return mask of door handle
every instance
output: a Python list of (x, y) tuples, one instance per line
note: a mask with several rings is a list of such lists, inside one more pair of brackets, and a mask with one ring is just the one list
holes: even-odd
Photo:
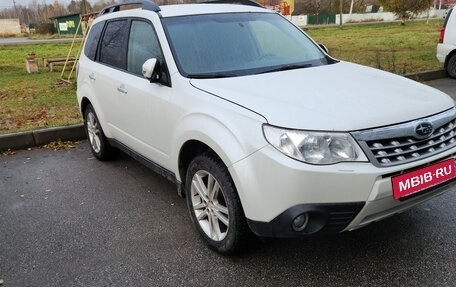
[(94, 80), (96, 80), (95, 74), (93, 73), (92, 72), (89, 76), (89, 79)]
[(126, 86), (122, 85), (118, 87), (117, 88), (118, 92), (122, 93), (123, 94), (127, 94), (128, 92), (128, 90), (124, 87)]

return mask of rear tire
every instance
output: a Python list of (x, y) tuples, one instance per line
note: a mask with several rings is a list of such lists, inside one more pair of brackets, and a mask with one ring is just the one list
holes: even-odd
[(452, 55), (448, 62), (447, 67), (447, 71), (450, 77), (455, 78), (456, 78), (456, 53)]
[(211, 154), (205, 153), (194, 158), (191, 162), (188, 169), (186, 179), (186, 198), (192, 221), (196, 228), (207, 244), (211, 248), (222, 254), (231, 254), (247, 246), (253, 236), (247, 224), (241, 203), (230, 175), (225, 165), (217, 158)]
[(102, 161), (112, 160), (116, 158), (118, 154), (118, 150), (110, 145), (105, 136), (100, 124), (97, 116), (91, 104), (88, 104), (85, 110), (84, 126), (89, 143), (92, 152), (96, 158)]

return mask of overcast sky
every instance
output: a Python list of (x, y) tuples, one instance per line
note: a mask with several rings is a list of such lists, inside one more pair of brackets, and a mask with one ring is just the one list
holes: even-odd
[[(0, 9), (13, 7), (13, 0), (0, 0)], [(32, 1), (33, 0), (14, 0), (16, 3), (16, 5), (28, 6)], [(42, 4), (44, 3), (49, 4), (53, 4), (55, 0), (37, 0), (37, 3)], [(58, 0), (58, 2), (64, 4), (64, 5), (68, 5), (71, 1), (72, 0)], [(97, 0), (88, 0), (88, 2), (94, 3)]]

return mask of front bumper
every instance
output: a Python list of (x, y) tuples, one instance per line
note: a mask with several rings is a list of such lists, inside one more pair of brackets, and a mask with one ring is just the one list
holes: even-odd
[[(254, 233), (259, 236), (272, 237), (291, 237), (323, 233), (334, 233), (356, 229), (373, 222), (403, 211), (453, 188), (456, 182), (447, 182), (424, 193), (404, 201), (394, 200), (392, 191), (391, 177), (407, 170), (418, 168), (432, 162), (443, 160), (454, 156), (456, 152), (456, 147), (429, 158), (415, 162), (387, 168), (380, 168), (366, 162), (344, 163), (324, 166), (308, 165), (286, 157), (269, 145), (229, 168), (238, 191), (249, 225)], [(298, 232), (292, 228), (292, 222), (298, 215), (308, 213), (309, 222), (308, 227)]]
[[(364, 206), (363, 202), (357, 203), (329, 204), (318, 205), (320, 204), (303, 204), (291, 207), (269, 222), (264, 222), (248, 220), (248, 224), (252, 231), (256, 234), (263, 237), (298, 237), (303, 235), (320, 234), (331, 234), (340, 232), (348, 225)], [(297, 231), (292, 227), (292, 223), (295, 218), (306, 213), (309, 220), (307, 225), (302, 231)]]

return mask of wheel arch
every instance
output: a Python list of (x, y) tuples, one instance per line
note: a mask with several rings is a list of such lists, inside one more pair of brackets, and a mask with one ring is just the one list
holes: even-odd
[(85, 111), (86, 109), (89, 104), (92, 104), (88, 98), (84, 97), (81, 101), (80, 106), (80, 111), (82, 115), (83, 119), (85, 119)]
[(99, 120), (99, 123), (101, 126), (105, 135), (109, 138), (112, 138), (111, 134), (109, 130), (105, 124), (105, 117), (103, 111), (103, 110), (98, 108), (98, 101), (93, 97), (89, 97), (85, 96), (81, 98), (80, 103), (80, 111), (84, 121), (85, 119), (85, 113), (86, 109), (89, 104), (92, 105), (93, 108)]
[[(216, 158), (226, 165), (220, 157), (211, 147), (204, 143), (198, 140), (189, 140), (184, 143), (180, 150), (178, 160), (178, 166), (179, 176), (181, 180), (181, 184), (183, 189), (185, 189), (186, 177), (187, 171), (192, 160), (196, 157), (200, 155), (205, 153), (209, 153)], [(185, 196), (185, 192), (181, 194)]]
[[(173, 139), (175, 152), (170, 153), (176, 156), (172, 161), (174, 166), (173, 170), (178, 171), (177, 178), (181, 183), (182, 190), (184, 190), (186, 178), (186, 174), (190, 163), (196, 156), (209, 152), (224, 164), (230, 174), (237, 191), (239, 192), (239, 187), (236, 186), (233, 176), (229, 170), (232, 165), (260, 149), (266, 144), (262, 132), (262, 122), (256, 118), (241, 117), (241, 121), (225, 121), (221, 120), (222, 116), (218, 117), (198, 114), (200, 115), (187, 117), (186, 121), (182, 121), (175, 134), (180, 135)], [(193, 127), (203, 127), (196, 130)], [(239, 194), (240, 198), (243, 195)]]
[(444, 68), (447, 68), (448, 67), (448, 63), (451, 57), (455, 55), (456, 55), (456, 49), (453, 49), (453, 50), (449, 52), (445, 59)]

